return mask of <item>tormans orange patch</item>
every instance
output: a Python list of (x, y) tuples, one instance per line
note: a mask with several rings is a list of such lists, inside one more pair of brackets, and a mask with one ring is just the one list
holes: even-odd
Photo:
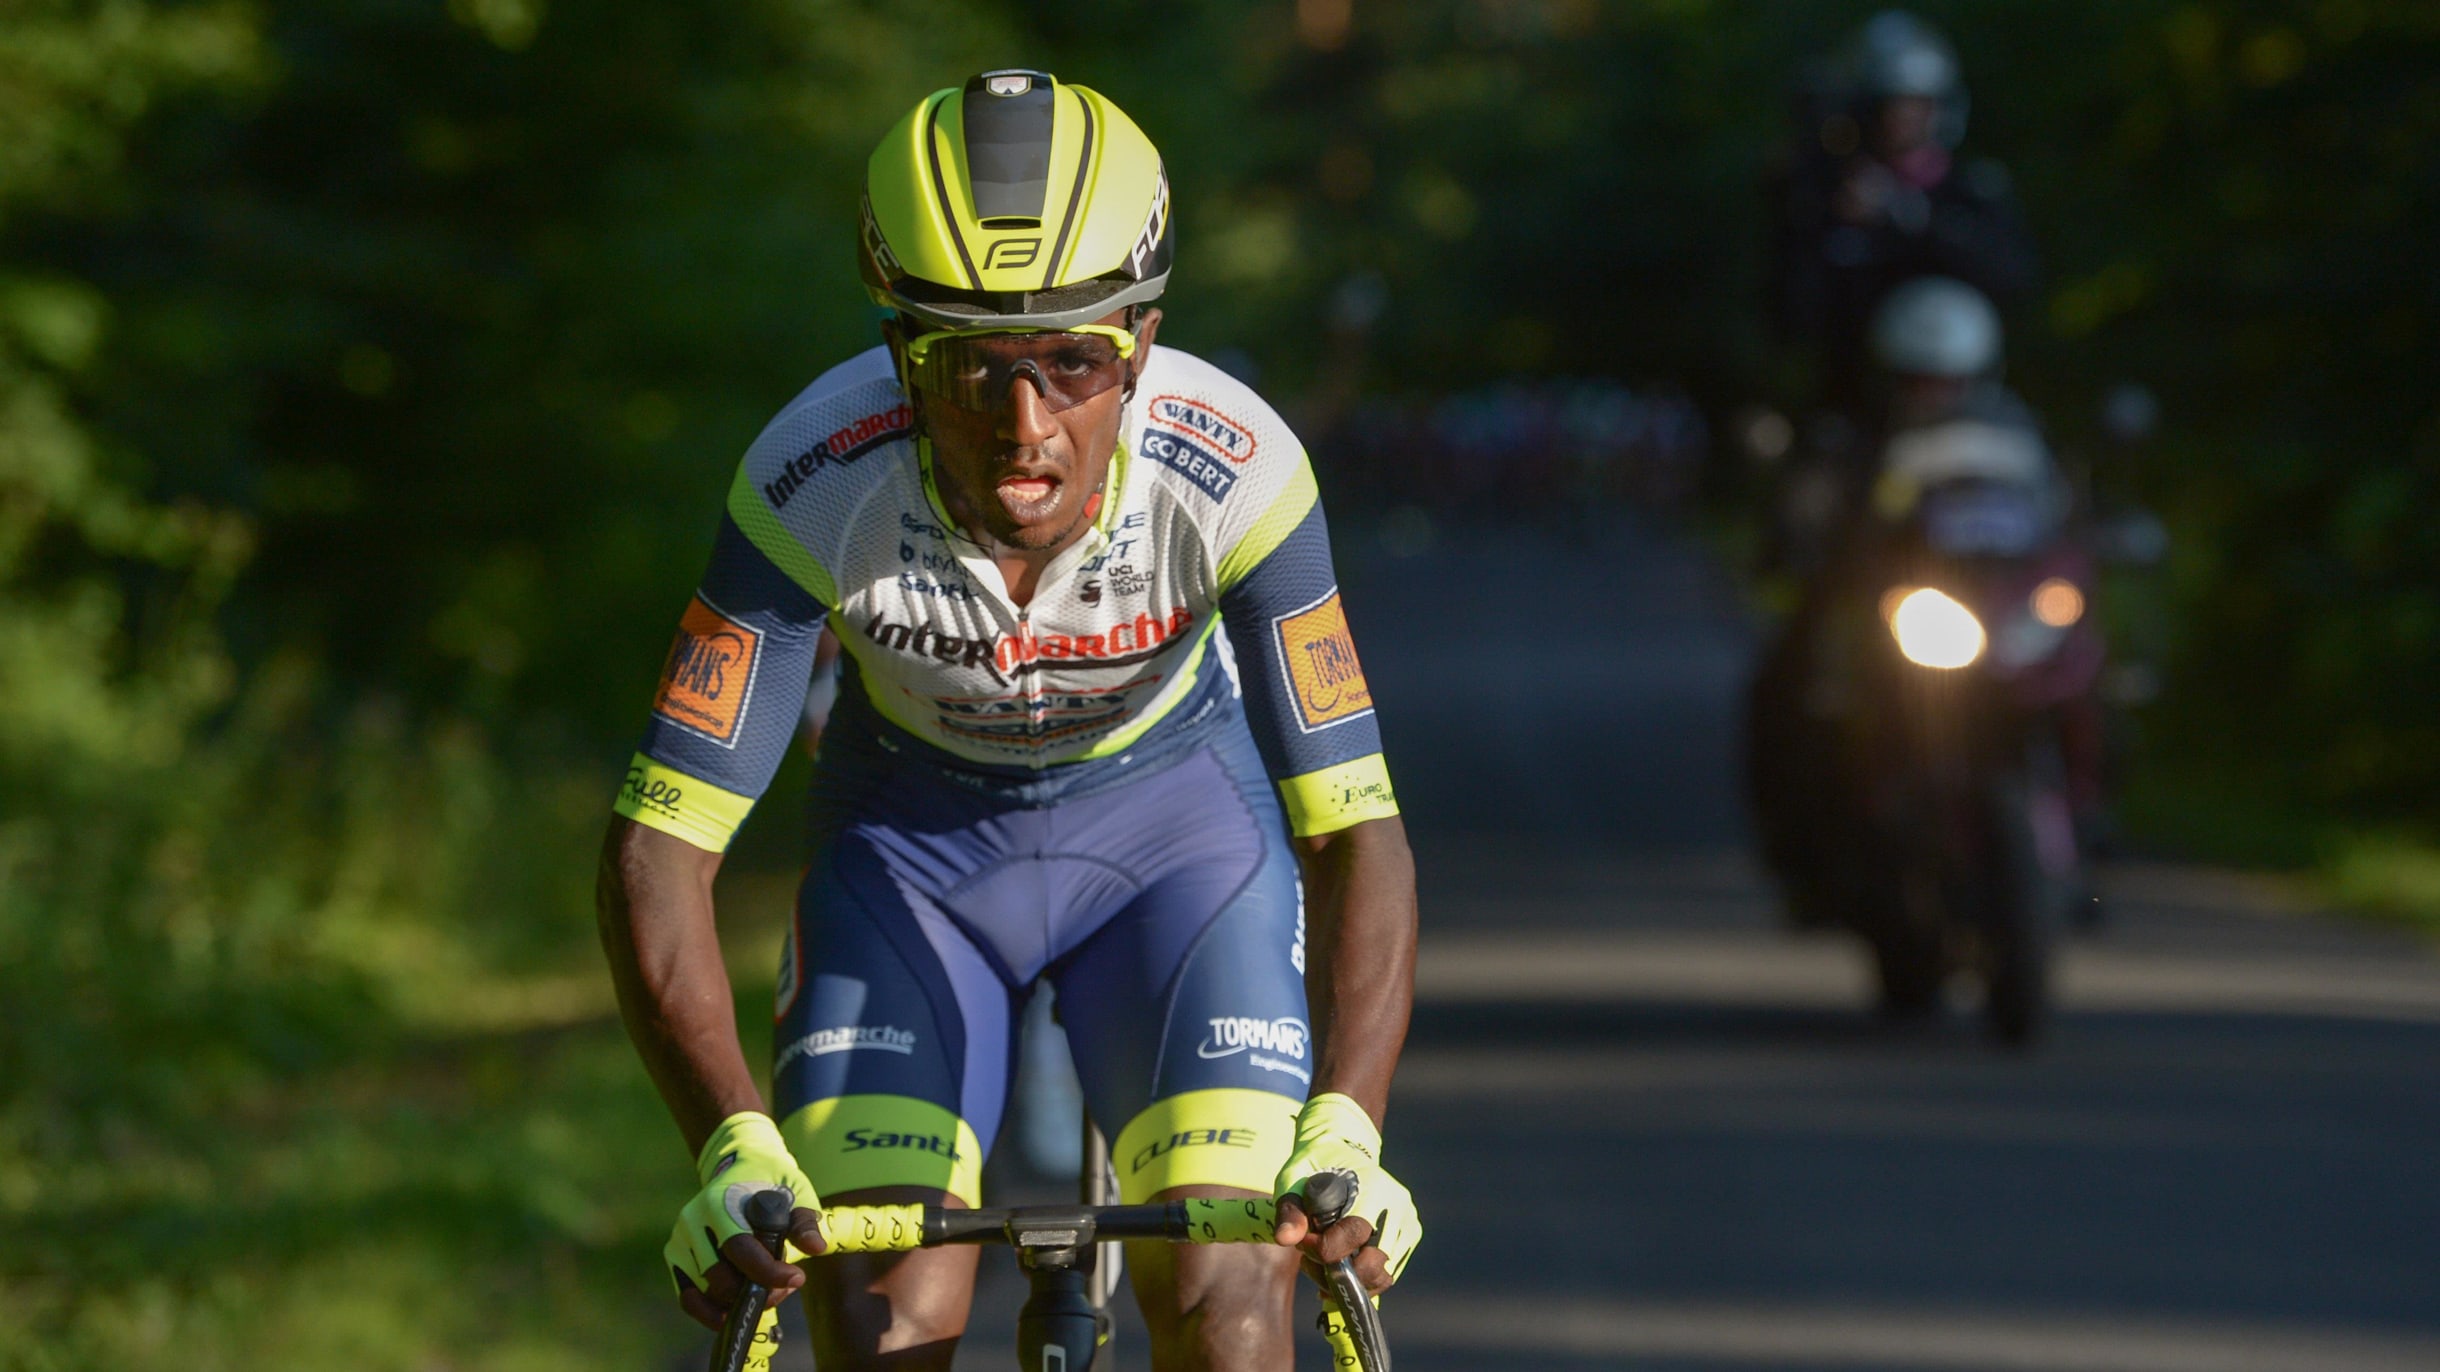
[(688, 606), (662, 675), (655, 711), (669, 721), (731, 747), (751, 692), (759, 655), (760, 633), (733, 620), (697, 596)]
[(1275, 631), (1289, 685), (1296, 702), (1302, 730), (1309, 733), (1370, 712), (1374, 704), (1359, 662), (1336, 589), (1304, 610), (1275, 620)]

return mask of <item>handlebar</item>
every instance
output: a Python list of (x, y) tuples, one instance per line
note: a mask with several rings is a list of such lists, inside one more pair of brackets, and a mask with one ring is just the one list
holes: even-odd
[(1135, 1239), (1188, 1243), (1270, 1242), (1275, 1230), (1274, 1201), (1260, 1198), (1182, 1200), (1158, 1204), (1107, 1206), (1049, 1206), (967, 1209), (918, 1204), (826, 1207), (817, 1213), (830, 1253), (888, 1253), (958, 1244), (1003, 1244), (1020, 1249), (1073, 1248), (1100, 1241)]
[[(1276, 1237), (1276, 1205), (1271, 1198), (1216, 1198), (1114, 1206), (1037, 1206), (964, 1209), (918, 1204), (825, 1207), (816, 1212), (828, 1254), (896, 1253), (957, 1244), (1004, 1244), (1019, 1250), (1071, 1250), (1108, 1240), (1152, 1240), (1179, 1243), (1271, 1243)], [(1338, 1366), (1390, 1372), (1389, 1353), (1377, 1312), (1349, 1258), (1324, 1269), (1326, 1304), (1322, 1323)], [(738, 1372), (745, 1362), (767, 1291), (750, 1282), (732, 1308), (715, 1345), (714, 1372)], [(1354, 1175), (1324, 1171), (1307, 1184), (1308, 1213), (1318, 1229), (1345, 1217), (1357, 1198)], [(777, 1257), (782, 1254), (791, 1213), (784, 1192), (766, 1191), (749, 1198), (745, 1214), (760, 1241)]]

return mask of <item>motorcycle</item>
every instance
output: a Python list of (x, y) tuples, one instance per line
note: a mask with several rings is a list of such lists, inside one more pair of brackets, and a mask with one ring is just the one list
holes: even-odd
[(1800, 625), (1807, 642), (1780, 668), (1802, 673), (1795, 687), (1774, 697), (1758, 688), (1753, 745), (1780, 785), (1775, 825), (1765, 804), (1766, 845), (1800, 923), (1845, 926), (1871, 945), (1883, 1008), (1904, 1017), (1936, 1010), (1953, 974), (1978, 974), (1988, 1029), (2000, 1043), (2018, 1047), (2038, 1038), (2049, 1012), (2053, 941), (2090, 891), (2069, 785), (2075, 721), (2094, 699), (2106, 652), (2091, 610), (2097, 576), (2094, 552), (2057, 489), (1976, 457), (2002, 440), (1980, 425), (1914, 435), (1916, 462), (1886, 464), (1869, 548), (1847, 558)]

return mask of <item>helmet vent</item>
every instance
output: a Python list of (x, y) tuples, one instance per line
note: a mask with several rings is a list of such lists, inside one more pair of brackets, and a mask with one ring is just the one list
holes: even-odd
[(1054, 80), (1046, 74), (1011, 71), (988, 73), (969, 80), (960, 104), (969, 183), (976, 215), (985, 227), (1001, 227), (995, 221), (1018, 221), (1027, 226), (1038, 226), (1045, 206), (1054, 124)]

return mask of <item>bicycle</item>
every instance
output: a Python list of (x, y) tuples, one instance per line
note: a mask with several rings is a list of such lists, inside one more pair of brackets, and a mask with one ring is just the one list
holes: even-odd
[[(1087, 1253), (1099, 1242), (1131, 1239), (1199, 1243), (1272, 1242), (1276, 1213), (1271, 1198), (1184, 1199), (1159, 1204), (1044, 1206), (966, 1209), (917, 1204), (829, 1207), (820, 1211), (829, 1253), (892, 1253), (953, 1244), (1006, 1243), (1015, 1250), (1032, 1290), (1019, 1315), (1018, 1363), (1023, 1372), (1089, 1372), (1109, 1329), (1109, 1319), (1088, 1294)], [(1349, 1258), (1327, 1268), (1321, 1327), (1332, 1349), (1334, 1367), (1352, 1372), (1391, 1372), (1388, 1348), (1378, 1315)], [(749, 1281), (730, 1310), (714, 1346), (712, 1372), (740, 1372), (748, 1366), (767, 1289)], [(1307, 1186), (1314, 1223), (1323, 1228), (1350, 1213), (1357, 1188), (1352, 1172), (1321, 1172)], [(785, 1192), (771, 1190), (747, 1199), (746, 1216), (760, 1242), (775, 1256), (782, 1254), (791, 1207)], [(760, 1349), (759, 1364), (767, 1366), (770, 1348)]]

